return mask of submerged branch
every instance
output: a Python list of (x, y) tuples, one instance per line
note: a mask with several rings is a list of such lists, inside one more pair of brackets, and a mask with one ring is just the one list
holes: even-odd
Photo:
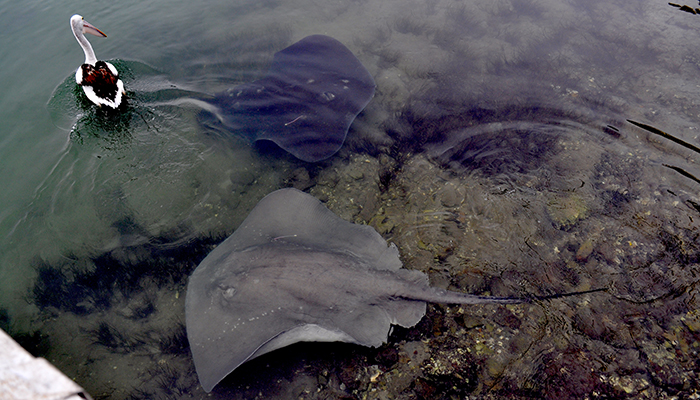
[(696, 152), (700, 154), (700, 149), (696, 146), (669, 134), (649, 125), (648, 125), (628, 119), (627, 120), (628, 122), (647, 131), (663, 137), (678, 144)]

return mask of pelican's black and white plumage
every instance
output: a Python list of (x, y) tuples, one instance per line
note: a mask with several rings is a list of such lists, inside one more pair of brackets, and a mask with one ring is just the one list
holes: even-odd
[(88, 99), (99, 106), (105, 106), (115, 109), (119, 107), (122, 102), (122, 98), (125, 94), (123, 83), (118, 77), (118, 72), (112, 64), (104, 61), (98, 61), (91, 45), (85, 36), (85, 32), (100, 37), (107, 37), (104, 33), (83, 19), (83, 17), (76, 14), (71, 17), (70, 21), (73, 34), (85, 53), (85, 62), (77, 70), (75, 74), (76, 82), (81, 85)]

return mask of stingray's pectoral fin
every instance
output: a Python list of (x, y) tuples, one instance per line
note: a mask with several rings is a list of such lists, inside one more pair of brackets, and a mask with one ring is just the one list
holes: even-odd
[(354, 339), (350, 342), (371, 347), (378, 347), (387, 341), (391, 325), (394, 321), (394, 316), (390, 314), (390, 310), (386, 310), (384, 304), (380, 306), (367, 307), (350, 314), (341, 316), (342, 320), (333, 321), (344, 331)]
[(266, 343), (254, 352), (248, 359), (251, 359), (298, 342), (336, 342), (357, 343), (354, 338), (342, 331), (337, 329), (330, 329), (314, 324), (304, 324), (281, 334)]
[(427, 306), (424, 301), (396, 299), (395, 300), (384, 305), (384, 307), (392, 317), (391, 324), (398, 325), (404, 327), (411, 327), (417, 324), (425, 315)]

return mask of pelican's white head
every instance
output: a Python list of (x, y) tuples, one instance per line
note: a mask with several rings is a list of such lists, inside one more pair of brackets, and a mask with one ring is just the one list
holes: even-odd
[(80, 15), (77, 14), (72, 16), (70, 20), (72, 32), (82, 48), (85, 54), (85, 63), (88, 64), (94, 65), (97, 60), (91, 45), (85, 37), (86, 33), (100, 37), (104, 37), (108, 36), (91, 24), (84, 20), (84, 18)]

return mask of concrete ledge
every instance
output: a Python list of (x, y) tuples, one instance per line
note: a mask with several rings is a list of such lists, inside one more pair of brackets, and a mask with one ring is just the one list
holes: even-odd
[(5, 400), (70, 400), (93, 399), (83, 389), (43, 358), (35, 358), (18, 344), (6, 333), (0, 329), (0, 386), (1, 390), (0, 399)]

